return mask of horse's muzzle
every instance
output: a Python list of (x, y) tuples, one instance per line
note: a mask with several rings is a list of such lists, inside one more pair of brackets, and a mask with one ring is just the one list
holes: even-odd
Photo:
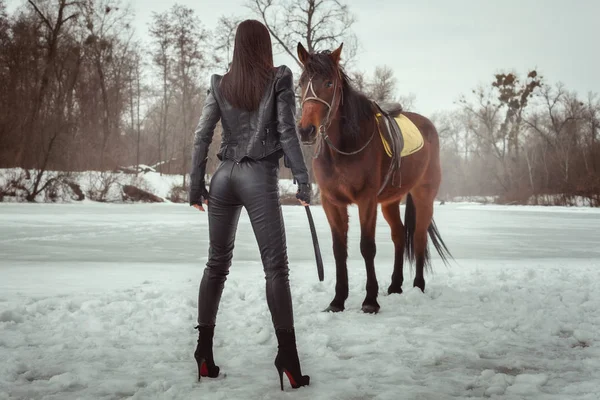
[(309, 125), (308, 127), (304, 128), (298, 126), (298, 131), (300, 135), (300, 138), (303, 144), (311, 145), (315, 143), (316, 141), (316, 127), (313, 125)]

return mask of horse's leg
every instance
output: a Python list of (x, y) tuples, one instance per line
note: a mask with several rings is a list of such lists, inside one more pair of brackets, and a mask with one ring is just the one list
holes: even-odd
[(348, 286), (347, 256), (348, 211), (346, 206), (338, 206), (331, 203), (323, 196), (322, 204), (331, 229), (333, 246), (333, 250), (336, 266), (336, 279), (335, 296), (333, 300), (325, 311), (340, 312), (344, 310), (349, 291)]
[(378, 292), (379, 288), (376, 276), (374, 262), (376, 251), (375, 235), (377, 214), (377, 201), (363, 203), (359, 205), (359, 215), (361, 227), (361, 236), (360, 247), (361, 253), (365, 261), (366, 271), (366, 296), (362, 305), (362, 311), (366, 313), (377, 313), (380, 307), (377, 301)]
[(414, 203), (416, 211), (416, 220), (414, 236), (414, 252), (416, 260), (416, 272), (413, 286), (419, 288), (424, 292), (425, 287), (424, 270), (429, 261), (429, 256), (427, 246), (427, 241), (428, 229), (431, 223), (433, 216), (433, 207), (435, 192), (428, 184), (417, 188), (411, 192), (414, 199)]
[(404, 252), (405, 246), (405, 230), (401, 220), (400, 211), (400, 202), (396, 202), (390, 204), (382, 205), (382, 212), (385, 219), (389, 225), (391, 230), (391, 235), (395, 250), (394, 261), (394, 266), (391, 283), (388, 289), (388, 294), (397, 293), (402, 294), (403, 275)]

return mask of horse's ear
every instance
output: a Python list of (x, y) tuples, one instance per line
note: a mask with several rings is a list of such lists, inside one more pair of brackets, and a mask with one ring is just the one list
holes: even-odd
[(299, 59), (302, 64), (305, 64), (309, 57), (309, 53), (308, 52), (304, 47), (301, 42), (298, 42), (297, 51)]
[(331, 53), (331, 57), (336, 65), (338, 64), (341, 58), (341, 54), (343, 46), (343, 43), (341, 43), (341, 45), (335, 50)]

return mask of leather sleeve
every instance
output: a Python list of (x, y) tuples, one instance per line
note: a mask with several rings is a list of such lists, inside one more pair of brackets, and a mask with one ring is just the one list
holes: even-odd
[(297, 183), (309, 184), (309, 177), (300, 145), (299, 137), (296, 129), (295, 114), (296, 109), (295, 98), (295, 94), (293, 88), (293, 78), (291, 70), (286, 66), (283, 74), (276, 83), (275, 91), (276, 93), (277, 123), (277, 128), (279, 135), (279, 139), (293, 175)]
[(204, 178), (205, 174), (209, 148), (213, 138), (215, 127), (221, 116), (220, 109), (213, 92), (214, 88), (212, 83), (214, 78), (211, 83), (211, 87), (206, 98), (200, 119), (196, 129), (193, 146), (192, 165), (190, 175), (190, 188), (189, 201), (191, 205), (200, 203), (201, 198), (205, 184)]

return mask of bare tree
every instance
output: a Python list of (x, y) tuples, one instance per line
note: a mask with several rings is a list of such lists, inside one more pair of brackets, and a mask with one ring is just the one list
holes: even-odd
[(416, 101), (416, 97), (414, 93), (410, 93), (402, 96), (397, 95), (397, 80), (392, 69), (387, 66), (376, 66), (373, 76), (370, 81), (364, 81), (364, 75), (362, 81), (357, 87), (372, 99), (381, 104), (390, 103), (398, 103), (402, 105), (403, 110), (407, 111), (413, 109)]
[(357, 48), (357, 39), (351, 29), (355, 22), (355, 18), (349, 9), (348, 5), (340, 0), (249, 0), (248, 6), (254, 13), (266, 25), (274, 39), (276, 47), (290, 56), (301, 67), (296, 51), (297, 43), (301, 41), (309, 52), (337, 48), (343, 41), (345, 55), (344, 64), (349, 65), (355, 56)]
[(358, 70), (354, 70), (347, 73), (353, 82), (353, 86), (359, 91), (367, 94), (369, 84), (367, 74), (363, 71)]
[(535, 168), (540, 147), (538, 143), (533, 139), (530, 138), (522, 145), (523, 149), (522, 154), (524, 154), (527, 167), (527, 171), (528, 175), (530, 188), (532, 193), (537, 193), (537, 190), (535, 182)]
[[(67, 42), (69, 37), (65, 33), (68, 29), (68, 21), (75, 21), (78, 15), (76, 12), (69, 15), (71, 7), (77, 2), (67, 3), (61, 0), (55, 9), (46, 4), (29, 1), (35, 16), (40, 22), (41, 29), (45, 34), (44, 52), (41, 77), (37, 74), (35, 82), (36, 87), (33, 105), (27, 118), (22, 113), (19, 117), (25, 117), (22, 125), (25, 129), (20, 132), (21, 140), (17, 150), (16, 161), (17, 165), (35, 168), (33, 182), (27, 188), (27, 201), (34, 201), (37, 196), (57, 178), (50, 178), (46, 176), (46, 170), (54, 154), (59, 138), (69, 127), (72, 107), (70, 103), (72, 99), (71, 93), (76, 82), (81, 61), (81, 54), (76, 44), (64, 51), (60, 46), (60, 42)], [(27, 149), (27, 160), (24, 156)], [(29, 179), (29, 171), (26, 178)]]
[(523, 115), (534, 92), (541, 84), (541, 78), (535, 70), (529, 72), (525, 81), (521, 82), (515, 74), (497, 74), (489, 89), (481, 87), (473, 91), (476, 101), (468, 100), (463, 96), (460, 101), (463, 110), (468, 116), (467, 130), (478, 140), (481, 152), (479, 155), (490, 154), (496, 159), (499, 172), (495, 173), (497, 181), (503, 188), (505, 193), (509, 193), (514, 189), (516, 166), (519, 155), (519, 136), (523, 129)]
[[(0, 148), (4, 149), (8, 148), (10, 144), (8, 128), (9, 118), (6, 114), (6, 107), (9, 102), (11, 90), (10, 89), (11, 84), (9, 81), (10, 77), (9, 58), (7, 55), (11, 47), (11, 39), (9, 35), (10, 24), (9, 23), (4, 0), (0, 0), (0, 106), (5, 112), (0, 114)], [(0, 169), (7, 160), (3, 150), (0, 150)]]
[(584, 159), (586, 162), (586, 167), (589, 177), (596, 176), (597, 184), (600, 188), (600, 146), (598, 142), (598, 136), (600, 129), (600, 99), (597, 94), (589, 93), (584, 117), (585, 121), (585, 126), (588, 131), (585, 136), (589, 137), (588, 144), (583, 146)]
[(597, 94), (589, 93), (588, 95), (586, 115), (585, 117), (588, 124), (589, 132), (589, 140), (591, 146), (595, 146), (598, 136), (600, 128), (600, 98)]
[(27, 165), (31, 166), (32, 162), (25, 163), (24, 158), (25, 150), (32, 143), (31, 136), (39, 133), (44, 128), (40, 124), (40, 113), (47, 94), (52, 75), (54, 72), (55, 62), (57, 55), (60, 38), (67, 23), (75, 19), (80, 14), (76, 11), (77, 1), (59, 0), (55, 17), (50, 10), (44, 11), (38, 6), (38, 2), (31, 0), (27, 2), (32, 6), (40, 20), (46, 31), (44, 47), (46, 52), (44, 61), (44, 65), (37, 94), (33, 99), (33, 107), (21, 133), (21, 139), (20, 144), (17, 150), (16, 161), (18, 165)]
[(0, 0), (0, 39), (2, 40), (6, 40), (9, 26), (7, 13), (6, 10), (6, 5), (4, 0)]
[(544, 140), (549, 144), (557, 161), (561, 167), (562, 180), (568, 184), (570, 177), (570, 167), (572, 162), (573, 150), (578, 144), (578, 136), (577, 134), (578, 126), (584, 118), (585, 112), (584, 103), (578, 100), (574, 93), (570, 93), (565, 89), (564, 85), (559, 83), (554, 87), (547, 86), (542, 90), (541, 97), (543, 104), (545, 108), (545, 112), (539, 112), (526, 119), (525, 123), (538, 134)]
[(370, 83), (368, 92), (371, 98), (379, 103), (383, 103), (395, 101), (395, 94), (397, 81), (391, 68), (387, 66), (377, 66), (374, 75), (373, 79)]
[[(135, 154), (136, 176), (139, 172), (140, 158), (141, 130), (142, 119), (140, 113), (141, 103), (143, 94), (141, 80), (142, 82), (143, 68), (141, 54), (136, 51), (130, 51), (128, 70), (129, 101), (130, 123), (130, 131), (132, 135), (135, 135), (135, 141), (136, 145)], [(139, 45), (134, 45), (133, 48), (139, 48)]]
[(167, 153), (162, 151), (163, 143), (163, 139), (166, 135), (170, 96), (171, 95), (169, 82), (172, 75), (172, 61), (171, 49), (173, 42), (172, 28), (169, 19), (168, 11), (160, 14), (154, 13), (150, 29), (150, 33), (154, 41), (153, 62), (159, 68), (162, 85), (161, 123), (158, 132), (158, 162), (163, 161), (163, 154)]
[(240, 19), (234, 16), (220, 16), (215, 33), (215, 41), (216, 45), (215, 50), (217, 63), (220, 64), (224, 62), (224, 69), (227, 70), (230, 63), (234, 45), (236, 29), (240, 21)]
[[(106, 147), (110, 138), (118, 132), (121, 117), (120, 113), (123, 108), (122, 86), (125, 81), (127, 55), (129, 51), (129, 44), (133, 33), (130, 28), (129, 20), (130, 16), (129, 9), (120, 7), (120, 0), (88, 0), (82, 7), (85, 14), (86, 26), (89, 33), (86, 39), (85, 43), (96, 72), (101, 91), (102, 105), (102, 123), (103, 133), (100, 151), (100, 167), (104, 169)], [(110, 80), (117, 90), (110, 90)], [(124, 37), (124, 41), (118, 40)]]
[(176, 4), (171, 10), (171, 27), (170, 31), (173, 35), (172, 43), (174, 47), (174, 61), (175, 65), (174, 82), (180, 93), (180, 103), (182, 116), (181, 143), (181, 151), (183, 178), (183, 187), (186, 187), (186, 179), (187, 163), (191, 147), (192, 114), (191, 109), (193, 99), (198, 93), (198, 87), (194, 83), (195, 79), (199, 76), (206, 63), (204, 48), (207, 38), (207, 33), (202, 27), (199, 19), (192, 9)]

